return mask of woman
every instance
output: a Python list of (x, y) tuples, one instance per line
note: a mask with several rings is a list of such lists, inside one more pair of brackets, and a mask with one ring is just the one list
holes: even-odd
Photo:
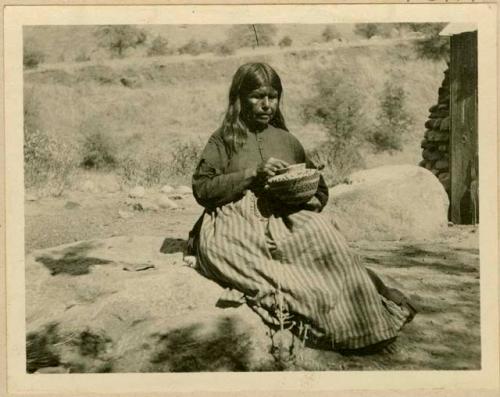
[(283, 90), (279, 76), (268, 64), (250, 63), (240, 67), (234, 76), (229, 95), (229, 105), (222, 125), (209, 139), (193, 177), (193, 190), (195, 198), (206, 210), (191, 233), (200, 273), (226, 287), (240, 291), (245, 296), (247, 303), (269, 323), (289, 327), (297, 333), (309, 328), (316, 341), (328, 343), (329, 349), (354, 350), (384, 345), (395, 338), (405, 322), (410, 321), (414, 314), (413, 309), (398, 291), (385, 288), (381, 280), (362, 266), (357, 256), (351, 252), (335, 225), (320, 213), (328, 199), (328, 189), (322, 177), (317, 192), (308, 202), (299, 207), (284, 206), (266, 190), (266, 181), (282, 169), (297, 163), (306, 163), (309, 168), (315, 167), (307, 157), (302, 145), (287, 129), (279, 105)]

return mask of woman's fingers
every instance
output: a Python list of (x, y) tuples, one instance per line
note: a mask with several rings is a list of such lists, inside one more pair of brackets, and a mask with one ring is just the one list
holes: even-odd
[(272, 158), (272, 157), (268, 159), (266, 163), (265, 168), (269, 176), (274, 176), (276, 173), (278, 171), (289, 166), (288, 163), (282, 160), (274, 158)]

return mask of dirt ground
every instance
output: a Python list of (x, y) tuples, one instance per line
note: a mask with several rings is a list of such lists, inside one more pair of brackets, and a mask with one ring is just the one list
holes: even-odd
[[(419, 314), (404, 330), (394, 345), (378, 354), (369, 356), (335, 356), (334, 362), (331, 355), (319, 351), (315, 354), (309, 354), (307, 362), (303, 362), (300, 369), (332, 370), (423, 369), (479, 369), (481, 360), (480, 337), (478, 228), (473, 226), (451, 226), (440, 241), (399, 241), (395, 242), (367, 241), (352, 243), (364, 259), (367, 266), (377, 271), (383, 278), (409, 295), (418, 306)], [(43, 198), (25, 202), (25, 246), (27, 252), (82, 240), (99, 239), (122, 235), (143, 235), (186, 239), (191, 227), (201, 213), (201, 209), (189, 194), (175, 200), (180, 208), (139, 211), (132, 209), (130, 200), (125, 192), (94, 194), (78, 192), (69, 192), (58, 198)], [(120, 209), (134, 215), (126, 219), (119, 215)]]

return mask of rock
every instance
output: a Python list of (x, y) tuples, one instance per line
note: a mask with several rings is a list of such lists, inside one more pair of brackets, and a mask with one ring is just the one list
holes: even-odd
[(430, 131), (426, 134), (426, 136), (427, 140), (437, 142), (448, 142), (449, 140), (449, 134), (444, 132)]
[(128, 219), (134, 216), (134, 214), (133, 213), (129, 211), (119, 210), (118, 212), (119, 216), (123, 219)]
[(443, 160), (438, 160), (434, 165), (434, 167), (438, 170), (443, 170), (448, 169), (449, 165), (448, 160), (445, 160), (441, 159)]
[(142, 202), (142, 204), (143, 210), (148, 211), (157, 211), (161, 208), (156, 203), (148, 201), (144, 201), (146, 202)]
[(449, 131), (450, 129), (450, 118), (448, 117), (446, 117), (442, 119), (440, 126), (440, 131)]
[(440, 181), (447, 192), (448, 191), (449, 191), (451, 187), (451, 181), (449, 172), (443, 172), (438, 175), (439, 182)]
[(38, 200), (38, 196), (36, 194), (30, 193), (26, 193), (25, 196), (25, 200), (28, 201), (32, 201), (30, 202), (36, 201)]
[(432, 119), (443, 119), (448, 116), (448, 112), (443, 111), (439, 111), (437, 110), (431, 113), (430, 112), (429, 118)]
[(432, 106), (428, 109), (429, 113), (431, 113), (437, 111), (439, 109), (439, 105), (438, 106), (437, 104)]
[(176, 188), (175, 191), (178, 194), (192, 194), (192, 189), (187, 186), (181, 185)]
[(448, 197), (442, 185), (432, 173), (418, 166), (403, 165), (399, 166), (387, 166), (356, 172), (350, 176), (351, 185), (342, 184), (330, 189), (330, 200), (325, 210), (339, 226), (348, 240), (389, 240), (412, 239), (432, 239), (437, 237), (445, 230), (447, 223), (448, 203)]
[(425, 122), (425, 127), (430, 130), (439, 130), (441, 122), (441, 119), (430, 119)]
[(173, 194), (175, 195), (170, 195), (167, 197), (171, 200), (180, 200), (184, 199), (185, 196), (181, 194)]
[(158, 204), (160, 208), (169, 209), (177, 209), (178, 207), (178, 205), (173, 201), (166, 197), (162, 196), (158, 199)]
[(435, 150), (425, 149), (424, 149), (422, 153), (423, 158), (426, 160), (433, 161), (438, 160), (441, 156), (439, 152)]
[(64, 208), (71, 209), (73, 209), (81, 207), (81, 205), (77, 202), (71, 201), (67, 201), (64, 206)]
[(119, 182), (114, 177), (110, 177), (103, 181), (100, 185), (102, 190), (109, 193), (115, 193), (121, 190), (121, 187)]
[(90, 193), (98, 193), (99, 190), (94, 182), (90, 180), (85, 180), (82, 185), (81, 188), (82, 191)]
[(128, 263), (123, 265), (123, 270), (128, 271), (142, 271), (155, 268), (155, 265), (151, 263), (144, 263), (146, 264), (138, 263)]
[(140, 186), (136, 186), (129, 191), (129, 197), (136, 198), (141, 198), (145, 196), (145, 191), (144, 187)]
[[(260, 371), (273, 369), (274, 359), (270, 353), (272, 341), (261, 318), (245, 304), (237, 308), (217, 308), (216, 304), (224, 289), (187, 266), (173, 266), (174, 261), (182, 262), (182, 251), (164, 255), (158, 251), (163, 238), (144, 236), (131, 238), (122, 236), (108, 239), (85, 241), (33, 252), (26, 257), (26, 316), (28, 372), (54, 372), (50, 367), (59, 367), (54, 371), (85, 372), (179, 372), (222, 371)], [(155, 263), (155, 271), (123, 271), (123, 262), (137, 270), (144, 264)], [(64, 271), (52, 276), (48, 267), (56, 265)], [(86, 271), (74, 272), (74, 266), (87, 265)]]
[(161, 192), (167, 194), (172, 193), (174, 190), (175, 189), (171, 186), (169, 185), (165, 185), (161, 188)]

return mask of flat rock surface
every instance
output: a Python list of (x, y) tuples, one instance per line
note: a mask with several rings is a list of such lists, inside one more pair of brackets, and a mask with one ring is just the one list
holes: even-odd
[(286, 362), (276, 361), (271, 352), (276, 341), (257, 315), (245, 305), (223, 309), (215, 306), (224, 289), (200, 275), (182, 261), (188, 231), (202, 210), (191, 198), (182, 199), (184, 206), (180, 210), (137, 211), (132, 219), (120, 219), (117, 209), (127, 210), (126, 192), (113, 194), (78, 196), (79, 206), (69, 209), (64, 207), (71, 195), (57, 199), (44, 198), (26, 202), (26, 271), (28, 350), (28, 369), (32, 372), (129, 372), (291, 370), (380, 370), (480, 369), (479, 265), (478, 234), (476, 227), (447, 227), (435, 241), (408, 240), (402, 241), (360, 241), (351, 243), (366, 263), (391, 285), (399, 288), (414, 300), (420, 311), (412, 323), (406, 326), (395, 344), (372, 356), (343, 356), (334, 352), (301, 347), (299, 340), (294, 340), (294, 358)]

